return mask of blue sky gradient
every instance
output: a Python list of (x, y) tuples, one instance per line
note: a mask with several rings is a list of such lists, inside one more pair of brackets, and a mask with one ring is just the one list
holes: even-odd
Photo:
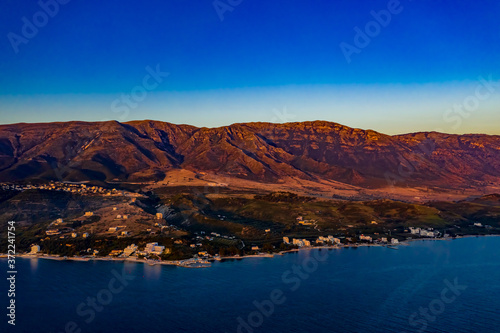
[[(298, 121), (319, 119), (339, 122), (352, 127), (370, 128), (390, 134), (407, 132), (440, 130), (452, 133), (478, 132), (499, 134), (500, 78), (500, 3), (496, 1), (399, 1), (309, 1), (219, 0), (218, 7), (230, 10), (218, 13), (213, 0), (125, 1), (63, 0), (55, 14), (40, 25), (34, 36), (27, 38), (23, 35), (23, 16), (30, 22), (43, 18), (42, 7), (35, 1), (10, 1), (0, 4), (0, 123), (82, 120), (93, 121), (113, 119), (119, 120), (150, 119), (212, 127), (247, 121)], [(397, 8), (386, 25), (378, 23), (378, 30), (369, 31), (363, 47), (355, 42), (355, 26), (365, 32), (366, 25), (375, 22), (374, 13), (390, 13), (389, 8)], [(358, 51), (346, 58), (340, 47), (341, 43), (352, 45)], [(147, 68), (170, 73), (155, 82)], [(478, 89), (488, 95), (475, 105), (473, 99)], [(127, 105), (122, 98), (135, 92), (140, 94)], [(14, 33), (22, 43), (12, 43)], [(491, 81), (485, 88), (480, 78)], [(466, 111), (458, 111), (464, 103)], [(43, 4), (56, 0), (42, 0)], [(144, 88), (145, 77), (149, 88)]]

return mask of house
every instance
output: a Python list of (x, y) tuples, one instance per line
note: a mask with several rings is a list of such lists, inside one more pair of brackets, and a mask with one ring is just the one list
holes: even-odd
[(372, 238), (373, 237), (369, 236), (360, 235), (359, 238), (360, 240), (369, 241), (367, 242), (372, 242)]
[(117, 214), (116, 219), (122, 219), (122, 215), (118, 215)]
[(83, 233), (82, 236), (83, 238), (87, 238), (88, 237), (88, 233)]
[(94, 216), (92, 215), (95, 213), (92, 212), (85, 212), (85, 216), (88, 217)]
[(483, 226), (482, 223), (476, 223), (478, 222), (474, 223), (474, 226), (478, 227), (482, 227)]
[(257, 246), (252, 246), (251, 249), (253, 251), (259, 251), (259, 247)]
[(392, 238), (391, 240), (391, 244), (395, 244), (393, 245), (398, 244), (399, 244), (399, 240), (396, 238)]
[(267, 233), (271, 232), (271, 229), (266, 229), (265, 232)]
[(75, 238), (79, 235), (75, 232), (73, 232), (72, 234), (71, 232), (71, 237), (74, 238)]
[(32, 245), (31, 248), (30, 254), (35, 254), (39, 252), (40, 252), (40, 246), (38, 245)]
[(156, 213), (156, 219), (163, 219), (163, 214), (161, 213)]
[(107, 230), (110, 232), (116, 232), (118, 229), (118, 227), (111, 227)]
[(49, 229), (51, 230), (47, 230), (46, 233), (47, 235), (52, 236), (50, 235), (55, 235), (60, 234), (60, 231), (57, 229)]
[(383, 243), (387, 243), (388, 241), (386, 237), (382, 237), (380, 241)]
[(117, 256), (121, 254), (122, 252), (122, 250), (112, 250), (109, 254), (109, 256)]
[(122, 231), (121, 234), (123, 236), (128, 236), (129, 235), (128, 231)]
[(290, 243), (289, 237), (283, 237), (283, 243), (287, 244), (291, 244)]

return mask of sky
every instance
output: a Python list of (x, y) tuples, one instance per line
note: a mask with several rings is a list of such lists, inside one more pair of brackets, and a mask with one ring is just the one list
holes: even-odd
[(453, 0), (340, 0), (336, 1), (316, 0), (267, 1), (261, 0), (110, 0), (105, 2), (93, 0), (4, 0), (0, 5), (0, 124), (23, 122), (134, 120), (150, 119), (209, 127), (223, 126), (239, 122), (279, 122), (325, 120), (391, 134), (425, 131), (500, 134), (500, 2), (492, 0), (478, 2)]

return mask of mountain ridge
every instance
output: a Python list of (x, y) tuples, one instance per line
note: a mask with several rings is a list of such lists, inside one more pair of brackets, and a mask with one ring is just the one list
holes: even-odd
[(95, 122), (78, 121), (47, 123), (24, 123), (0, 125), (0, 181), (19, 181), (35, 179), (75, 181), (89, 180), (112, 181), (159, 181), (172, 169), (183, 169), (271, 183), (291, 177), (315, 181), (323, 179), (338, 181), (363, 187), (406, 186), (425, 186), (475, 188), (500, 183), (500, 136), (484, 134), (452, 134), (433, 132), (421, 132), (393, 135), (350, 127), (338, 123), (318, 120), (314, 121), (284, 123), (250, 122), (212, 128), (150, 120), (122, 122), (117, 121)]

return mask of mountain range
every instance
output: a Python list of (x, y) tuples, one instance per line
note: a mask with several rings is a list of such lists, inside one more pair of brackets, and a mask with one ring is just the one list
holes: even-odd
[(268, 183), (283, 181), (290, 177), (312, 181), (331, 180), (368, 188), (385, 187), (389, 185), (404, 186), (431, 186), (449, 188), (479, 188), (500, 183), (500, 136), (476, 134), (458, 135), (430, 132), (395, 135), (387, 135), (371, 130), (357, 129), (326, 121), (315, 121), (278, 124), (270, 123), (241, 123), (215, 128), (201, 128), (188, 125), (177, 125), (166, 122), (146, 120), (121, 123), (116, 121), (100, 122), (65, 122), (32, 124), (24, 123), (0, 126), (0, 181), (8, 182), (38, 179), (47, 180), (82, 181), (88, 180), (137, 182), (162, 180), (169, 171), (183, 169), (199, 173), (208, 173)]

